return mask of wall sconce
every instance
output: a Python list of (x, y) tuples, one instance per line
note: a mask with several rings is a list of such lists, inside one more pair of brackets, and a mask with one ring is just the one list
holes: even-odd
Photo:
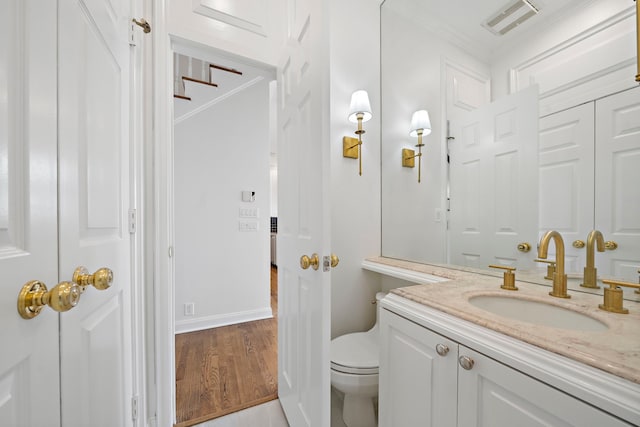
[(415, 154), (415, 151), (411, 149), (402, 149), (402, 166), (413, 168), (415, 165), (415, 158), (418, 158), (418, 182), (421, 183), (421, 160), (422, 154), (421, 150), (424, 145), (422, 141), (422, 137), (431, 133), (431, 126), (428, 112), (425, 110), (420, 110), (413, 113), (411, 121), (410, 136), (414, 137), (418, 136), (418, 143), (415, 145), (418, 149), (418, 154)]
[(372, 119), (372, 114), (369, 99), (367, 92), (363, 90), (357, 90), (352, 95), (348, 118), (350, 122), (357, 122), (358, 126), (355, 132), (358, 136), (358, 138), (348, 137), (347, 136), (343, 137), (343, 157), (359, 159), (359, 175), (362, 175), (362, 160), (361, 151), (362, 139), (361, 137), (365, 132), (362, 127), (362, 123)]

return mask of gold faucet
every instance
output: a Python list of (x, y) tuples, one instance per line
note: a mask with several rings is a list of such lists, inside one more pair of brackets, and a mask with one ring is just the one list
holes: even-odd
[(567, 276), (564, 271), (565, 252), (564, 247), (564, 243), (561, 235), (555, 230), (549, 231), (541, 238), (538, 250), (538, 257), (545, 260), (547, 257), (549, 242), (553, 238), (556, 250), (556, 269), (553, 278), (553, 288), (552, 292), (549, 292), (549, 295), (560, 298), (571, 298), (567, 293)]
[(600, 288), (597, 284), (597, 270), (595, 267), (595, 260), (594, 262), (595, 254), (594, 246), (596, 243), (598, 252), (605, 252), (605, 244), (603, 236), (601, 232), (597, 230), (593, 230), (588, 234), (587, 245), (586, 266), (584, 269), (584, 274), (583, 283), (579, 286), (587, 288)]

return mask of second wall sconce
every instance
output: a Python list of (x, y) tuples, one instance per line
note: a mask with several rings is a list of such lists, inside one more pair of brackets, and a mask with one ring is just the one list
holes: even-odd
[(411, 149), (402, 149), (402, 166), (411, 168), (415, 167), (415, 159), (418, 158), (418, 182), (421, 183), (421, 160), (422, 154), (421, 150), (424, 145), (422, 139), (423, 135), (427, 135), (431, 133), (431, 125), (429, 115), (426, 110), (420, 110), (413, 113), (411, 121), (410, 136), (418, 138), (418, 143), (415, 145), (418, 149), (418, 154), (415, 154), (415, 151)]
[(352, 94), (352, 95), (348, 118), (350, 122), (357, 122), (358, 126), (355, 134), (359, 136), (356, 138), (345, 136), (343, 139), (343, 157), (359, 159), (359, 175), (362, 175), (362, 158), (361, 154), (362, 136), (365, 132), (361, 124), (371, 119), (372, 115), (369, 99), (367, 92), (363, 90), (358, 90)]

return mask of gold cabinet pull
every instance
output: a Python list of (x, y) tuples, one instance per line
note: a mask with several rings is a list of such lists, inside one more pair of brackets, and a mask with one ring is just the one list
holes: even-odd
[(89, 274), (89, 271), (85, 267), (79, 266), (73, 273), (72, 281), (78, 285), (81, 289), (83, 293), (87, 286), (92, 285), (99, 290), (104, 290), (110, 287), (113, 280), (113, 272), (107, 268), (100, 268), (94, 274)]
[(65, 312), (76, 306), (79, 301), (82, 292), (78, 286), (74, 283), (66, 282), (61, 282), (49, 291), (43, 282), (37, 280), (33, 280), (24, 284), (18, 296), (17, 309), (21, 317), (25, 319), (31, 319), (39, 315), (43, 308), (48, 305), (56, 312)]
[(572, 245), (574, 248), (578, 248), (578, 249), (586, 247), (585, 246), (585, 242), (581, 240), (577, 240), (573, 241)]
[(614, 241), (606, 241), (605, 244), (605, 249), (608, 250), (615, 250), (618, 248), (618, 244)]
[(319, 257), (317, 253), (315, 253), (310, 257), (306, 255), (302, 255), (300, 259), (300, 264), (301, 268), (305, 270), (309, 268), (311, 266), (314, 270), (318, 270), (319, 266)]
[(527, 242), (521, 242), (523, 243), (519, 243), (517, 246), (518, 251), (526, 253), (530, 251), (531, 249), (531, 245)]

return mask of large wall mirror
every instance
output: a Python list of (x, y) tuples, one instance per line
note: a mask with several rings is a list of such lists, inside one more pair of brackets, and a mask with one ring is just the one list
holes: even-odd
[[(391, 258), (488, 270), (488, 264), (515, 265), (517, 278), (548, 285), (545, 263), (535, 262), (540, 236), (548, 230), (558, 230), (564, 239), (569, 287), (580, 291), (590, 231), (599, 230), (608, 244), (605, 252), (594, 251), (598, 275), (638, 283), (640, 266), (640, 144), (640, 88), (634, 80), (637, 61), (635, 50), (637, 38), (634, 2), (621, 0), (558, 0), (554, 1), (516, 0), (460, 0), (452, 3), (435, 0), (386, 0), (381, 4), (382, 190), (382, 255)], [(427, 110), (429, 123), (411, 122), (415, 111)], [(629, 288), (624, 297), (639, 300), (640, 295)]]

